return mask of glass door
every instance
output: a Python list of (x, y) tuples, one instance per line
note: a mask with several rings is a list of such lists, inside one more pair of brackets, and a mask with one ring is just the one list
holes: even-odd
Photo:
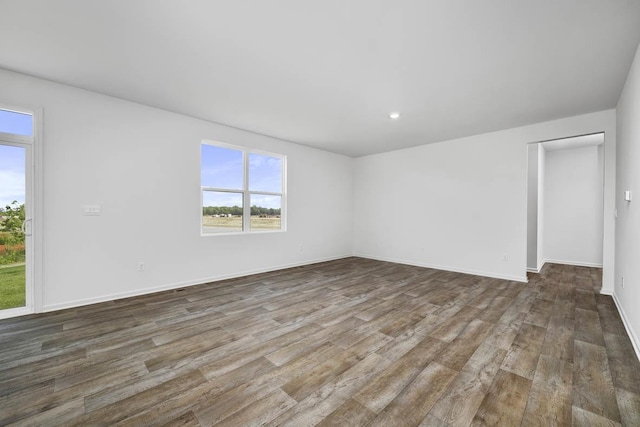
[(31, 209), (31, 186), (33, 134), (33, 115), (0, 108), (0, 318), (8, 317), (33, 312), (32, 264), (31, 247), (32, 238)]

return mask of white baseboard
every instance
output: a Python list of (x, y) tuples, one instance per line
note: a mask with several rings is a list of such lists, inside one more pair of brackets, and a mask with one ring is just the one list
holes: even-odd
[(358, 257), (376, 260), (396, 263), (421, 267), (467, 274), (494, 278), (506, 280), (522, 282), (526, 283), (528, 280), (526, 276), (516, 276), (504, 275), (483, 271), (478, 271), (446, 266), (442, 266), (430, 264), (385, 257), (381, 257), (372, 255), (355, 253), (353, 256)]
[(527, 272), (536, 273), (540, 273), (545, 264), (546, 260), (543, 259), (537, 267), (538, 268), (527, 268)]
[(77, 307), (126, 298), (150, 294), (158, 292), (177, 289), (212, 282), (247, 276), (290, 268), (347, 258), (353, 256), (351, 254), (339, 256), (310, 260), (302, 262), (283, 265), (241, 272), (234, 274), (216, 276), (181, 282), (165, 284), (149, 288), (140, 289), (128, 292), (123, 292), (90, 298), (71, 301), (63, 303), (47, 305), (43, 307), (43, 312), (48, 312)]
[(546, 261), (544, 258), (540, 263), (537, 268), (537, 272), (539, 273), (542, 269), (544, 266), (546, 262)]
[(33, 311), (28, 307), (21, 307), (17, 308), (7, 309), (0, 310), (0, 319), (3, 319), (17, 317), (26, 315), (33, 314)]
[(543, 266), (545, 263), (558, 264), (587, 267), (602, 268), (604, 264), (600, 263), (581, 262), (571, 261), (562, 260), (550, 259), (547, 259), (543, 260)]
[(600, 290), (600, 294), (605, 295), (612, 296), (613, 298), (614, 290), (610, 288), (609, 288), (602, 287)]
[(540, 263), (537, 268), (537, 273), (541, 273), (540, 272), (544, 266), (546, 262), (546, 259), (543, 259)]
[(614, 301), (622, 320), (635, 352), (638, 359), (640, 362), (640, 341), (637, 334), (635, 332), (629, 322), (625, 312), (624, 311), (614, 291), (612, 295)]

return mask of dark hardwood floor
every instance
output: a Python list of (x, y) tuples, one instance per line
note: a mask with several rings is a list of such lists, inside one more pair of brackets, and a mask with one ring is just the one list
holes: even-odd
[(598, 294), (602, 270), (549, 264), (527, 284), (350, 257), (346, 259), (45, 314), (0, 321), (0, 425), (121, 425), (244, 426), (248, 425), (337, 426), (543, 425), (640, 425), (640, 366), (611, 297)]

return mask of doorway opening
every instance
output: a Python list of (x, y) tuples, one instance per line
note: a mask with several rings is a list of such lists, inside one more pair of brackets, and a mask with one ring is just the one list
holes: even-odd
[(527, 272), (538, 274), (546, 263), (602, 268), (603, 261), (604, 211), (604, 153), (605, 133), (591, 134), (532, 143), (528, 145), (528, 201), (527, 224)]

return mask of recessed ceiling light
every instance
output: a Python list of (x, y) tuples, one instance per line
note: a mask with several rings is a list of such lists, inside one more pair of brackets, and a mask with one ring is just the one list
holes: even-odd
[(393, 112), (389, 114), (389, 118), (392, 119), (398, 119), (400, 117), (400, 113), (396, 112)]

